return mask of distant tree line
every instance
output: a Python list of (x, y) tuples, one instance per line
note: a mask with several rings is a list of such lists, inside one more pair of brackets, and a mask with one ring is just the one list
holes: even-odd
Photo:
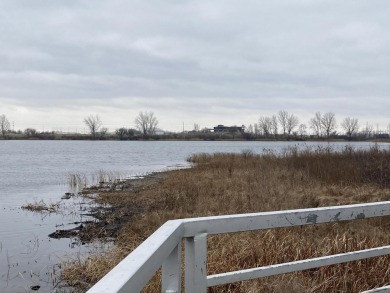
[(14, 139), (21, 139), (25, 138), (34, 139), (91, 139), (95, 140), (110, 139), (116, 139), (123, 140), (136, 139), (139, 137), (146, 138), (154, 136), (156, 133), (158, 121), (153, 112), (141, 111), (134, 121), (135, 128), (129, 128), (123, 127), (116, 129), (114, 133), (109, 133), (107, 128), (103, 127), (103, 123), (99, 115), (89, 115), (83, 119), (83, 124), (88, 128), (89, 135), (87, 136), (75, 133), (71, 134), (63, 134), (53, 131), (39, 132), (33, 128), (27, 128), (23, 131), (19, 130), (17, 131), (11, 130), (10, 123), (6, 116), (4, 114), (0, 115), (0, 134), (3, 139), (11, 138)]
[[(314, 116), (308, 121), (308, 125), (303, 123), (300, 124), (299, 119), (296, 115), (291, 114), (284, 110), (280, 110), (277, 115), (267, 116), (260, 116), (257, 123), (249, 125), (245, 132), (256, 137), (272, 137), (276, 138), (281, 137), (291, 137), (291, 136), (303, 138), (309, 136), (308, 128), (312, 130), (312, 134), (310, 136), (320, 138), (324, 137), (327, 138), (344, 136), (349, 139), (359, 136), (371, 137), (374, 132), (377, 136), (381, 134), (383, 137), (387, 137), (390, 133), (390, 123), (387, 131), (377, 131), (377, 134), (373, 130), (373, 126), (368, 125), (359, 131), (360, 127), (358, 118), (352, 117), (348, 117), (344, 118), (340, 125), (340, 126), (343, 131), (342, 133), (337, 133), (337, 129), (338, 125), (336, 119), (336, 115), (332, 112), (323, 113), (317, 111)], [(279, 128), (281, 131), (279, 134)]]
[[(153, 112), (149, 112), (147, 111), (143, 112), (141, 111), (134, 121), (136, 129), (129, 128), (123, 127), (115, 130), (115, 133), (120, 140), (126, 140), (133, 139), (136, 135), (141, 134), (144, 138), (155, 134), (158, 123), (158, 121)], [(84, 123), (87, 127), (93, 139), (98, 139), (106, 136), (107, 132), (107, 128), (102, 128), (102, 121), (98, 115), (90, 115), (84, 119)]]
[[(237, 127), (227, 127), (228, 131), (223, 131), (213, 132), (214, 129), (205, 127), (201, 128), (199, 124), (195, 123), (192, 131), (185, 131), (177, 133), (157, 133), (158, 121), (153, 112), (139, 112), (138, 116), (134, 119), (134, 128), (128, 127), (122, 127), (118, 128), (113, 132), (109, 132), (98, 115), (89, 115), (83, 119), (83, 123), (88, 130), (88, 135), (75, 133), (65, 133), (53, 131), (39, 132), (33, 128), (27, 128), (23, 131), (19, 130), (15, 132), (11, 127), (10, 122), (4, 114), (0, 115), (0, 134), (2, 139), (85, 139), (100, 140), (111, 139), (126, 140), (149, 139), (201, 139), (205, 140), (228, 139), (295, 139), (299, 140), (312, 139), (323, 139), (338, 138), (351, 140), (356, 139), (385, 138), (389, 138), (390, 132), (390, 123), (387, 130), (383, 131), (375, 130), (373, 126), (369, 124), (360, 127), (358, 118), (352, 117), (345, 117), (338, 126), (336, 116), (333, 112), (324, 113), (318, 112), (305, 123), (300, 123), (298, 116), (285, 110), (281, 110), (277, 113), (269, 116), (259, 116), (258, 121), (247, 126)], [(337, 132), (338, 129), (342, 129), (342, 132)]]

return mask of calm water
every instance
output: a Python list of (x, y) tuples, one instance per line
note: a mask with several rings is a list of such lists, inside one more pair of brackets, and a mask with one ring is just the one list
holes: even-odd
[[(277, 152), (294, 145), (303, 148), (308, 146), (329, 145), (328, 143), (264, 142), (208, 142), (198, 141), (194, 142), (152, 141), (148, 142), (90, 141), (0, 141), (0, 292), (29, 292), (32, 285), (41, 285), (39, 292), (52, 292), (55, 276), (59, 271), (56, 264), (67, 258), (75, 259), (92, 251), (105, 249), (102, 244), (79, 245), (76, 239), (50, 239), (47, 235), (58, 229), (74, 228), (76, 222), (84, 220), (79, 211), (89, 205), (81, 199), (61, 200), (61, 196), (70, 189), (67, 183), (69, 174), (79, 174), (91, 177), (100, 171), (119, 174), (123, 177), (129, 177), (141, 175), (151, 172), (189, 166), (185, 158), (194, 153), (234, 152), (239, 153), (246, 149), (261, 154), (265, 148)], [(46, 203), (55, 203), (61, 201), (61, 214), (40, 214), (24, 211), (20, 207), (27, 203), (38, 202), (42, 200)], [(368, 148), (370, 143), (351, 143), (355, 148)], [(342, 148), (347, 143), (329, 143), (334, 149)], [(390, 144), (381, 144), (387, 148)]]

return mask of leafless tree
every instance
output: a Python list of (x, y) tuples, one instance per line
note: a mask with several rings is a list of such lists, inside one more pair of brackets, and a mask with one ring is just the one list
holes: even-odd
[(99, 132), (100, 137), (102, 137), (102, 138), (106, 136), (108, 132), (108, 128), (102, 127)]
[(258, 123), (254, 123), (254, 133), (256, 138), (258, 136), (260, 132), (259, 128)]
[(286, 135), (286, 133), (291, 134), (291, 133), (295, 127), (297, 127), (299, 123), (299, 121), (298, 117), (293, 114), (289, 114), (287, 111), (283, 110), (282, 110), (278, 112), (277, 120), (278, 120), (283, 131), (283, 134)]
[(246, 132), (251, 134), (255, 133), (254, 132), (252, 124), (248, 124), (250, 125), (246, 128)]
[(194, 127), (193, 131), (196, 132), (200, 132), (200, 128), (199, 124), (195, 123), (194, 122)]
[(140, 112), (135, 121), (136, 128), (143, 133), (144, 136), (149, 135), (151, 135), (155, 133), (157, 125), (158, 125), (158, 121), (154, 115), (154, 113), (145, 111), (146, 112)]
[(366, 137), (371, 137), (374, 130), (374, 127), (371, 125), (367, 123), (365, 128), (363, 129), (363, 133), (364, 133)]
[(337, 126), (337, 125), (334, 112), (328, 112), (323, 115), (321, 119), (321, 125), (323, 130), (327, 136), (328, 138), (332, 132), (334, 132)]
[(2, 137), (5, 138), (6, 135), (10, 129), (10, 124), (8, 120), (4, 114), (2, 115), (0, 115), (0, 129)]
[(283, 134), (285, 135), (287, 131), (288, 117), (289, 115), (287, 111), (283, 110), (280, 110), (278, 114), (278, 118), (281, 128), (282, 126)]
[(301, 137), (301, 138), (305, 135), (307, 134), (307, 128), (306, 124), (300, 124), (298, 128), (298, 132)]
[(273, 115), (271, 118), (271, 130), (272, 134), (276, 137), (278, 133), (278, 123), (276, 115)]
[(294, 128), (298, 126), (299, 125), (299, 121), (298, 117), (293, 114), (291, 114), (287, 116), (287, 131), (289, 135), (290, 135)]
[(310, 128), (314, 131), (317, 136), (321, 136), (322, 130), (321, 122), (322, 120), (322, 116), (320, 112), (316, 112), (315, 117), (311, 118), (309, 122)]
[(346, 117), (343, 121), (341, 125), (341, 126), (345, 131), (347, 135), (347, 136), (351, 138), (353, 134), (357, 133), (359, 128), (358, 121), (358, 119), (356, 118)]
[(84, 118), (84, 122), (89, 129), (90, 132), (95, 140), (98, 135), (99, 129), (102, 125), (102, 123), (98, 115), (89, 115), (88, 117)]
[(259, 127), (262, 131), (264, 136), (269, 136), (270, 132), (271, 134), (272, 126), (272, 119), (269, 117), (267, 117), (261, 116), (258, 123)]

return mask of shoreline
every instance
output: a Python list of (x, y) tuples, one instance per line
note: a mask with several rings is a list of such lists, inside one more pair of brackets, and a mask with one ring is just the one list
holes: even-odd
[[(63, 230), (57, 230), (47, 235), (51, 238), (59, 239), (64, 238), (78, 237), (82, 243), (98, 240), (99, 241), (112, 241), (118, 236), (118, 232), (130, 221), (128, 217), (111, 219), (109, 223), (106, 220), (108, 214), (117, 212), (118, 207), (111, 207), (104, 204), (99, 204), (100, 200), (98, 198), (101, 193), (124, 193), (128, 192), (137, 193), (148, 188), (152, 185), (158, 184), (164, 177), (169, 176), (169, 172), (186, 169), (188, 168), (179, 168), (173, 170), (154, 172), (144, 175), (137, 176), (136, 178), (122, 179), (118, 179), (111, 182), (102, 182), (98, 184), (83, 188), (77, 196), (94, 201), (98, 206), (92, 207), (84, 213), (79, 214), (85, 216), (95, 219), (94, 221), (90, 220), (79, 222), (75, 222), (76, 227)], [(122, 209), (122, 216), (130, 216), (142, 213), (142, 208), (134, 206), (128, 208), (125, 214)], [(29, 210), (37, 212), (47, 211), (46, 204), (42, 202), (42, 205), (38, 205), (33, 209)], [(28, 208), (22, 206), (25, 210)]]
[(203, 135), (189, 134), (159, 135), (147, 136), (149, 137), (136, 136), (126, 139), (120, 139), (114, 136), (110, 136), (93, 138), (89, 135), (57, 134), (43, 134), (32, 137), (22, 135), (20, 136), (16, 136), (0, 137), (0, 141), (24, 141), (22, 140), (33, 141), (35, 140), (40, 141), (86, 141), (210, 141), (214, 141), (218, 142), (223, 141), (252, 141), (267, 142), (271, 141), (276, 142), (283, 142), (281, 141), (292, 142), (294, 141), (299, 142), (361, 142), (384, 143), (390, 143), (390, 137), (357, 137), (349, 138), (345, 136), (327, 137), (304, 136), (302, 137), (290, 135), (290, 136), (269, 137), (253, 136), (247, 137), (239, 135), (237, 136), (230, 136), (227, 134), (215, 134)]
[(69, 139), (65, 138), (57, 139), (51, 139), (29, 138), (3, 139), (0, 138), (0, 141), (103, 141), (101, 142), (107, 141), (130, 142), (135, 142), (139, 141), (144, 142), (151, 141), (149, 142), (158, 141), (174, 141), (178, 142), (185, 141), (192, 141), (219, 142), (223, 141), (234, 142), (287, 142), (334, 142), (349, 143), (347, 142), (356, 143), (360, 142), (379, 143), (390, 143), (390, 139), (359, 139), (355, 140), (339, 139), (222, 139), (218, 138), (212, 139), (199, 139), (195, 138), (183, 139), (163, 139), (159, 138), (141, 139), (126, 140), (112, 139)]
[[(129, 188), (102, 192), (96, 199), (99, 204), (115, 207), (115, 212), (105, 214), (106, 227), (118, 221), (124, 224), (117, 230), (114, 248), (105, 255), (96, 255), (84, 263), (66, 264), (62, 276), (64, 280), (82, 292), (98, 280), (167, 220), (179, 218), (276, 210), (345, 204), (372, 201), (389, 200), (390, 169), (386, 169), (382, 181), (378, 180), (376, 164), (390, 161), (390, 152), (372, 149), (368, 151), (355, 151), (349, 154), (324, 153), (320, 154), (308, 153), (300, 155), (292, 154), (282, 159), (271, 155), (261, 156), (248, 153), (238, 154), (194, 155), (193, 160), (197, 164), (191, 168), (154, 173), (143, 179), (130, 180), (126, 183)], [(291, 261), (290, 257), (300, 259), (303, 255), (296, 252), (307, 249), (308, 254), (322, 254), (321, 250), (334, 249), (335, 242), (344, 241), (339, 236), (351, 238), (351, 243), (369, 233), (372, 237), (360, 243), (365, 247), (380, 244), (390, 240), (387, 232), (380, 230), (387, 222), (386, 218), (379, 226), (375, 221), (364, 221), (360, 223), (335, 224), (332, 229), (324, 227), (309, 227), (302, 229), (278, 229), (274, 232), (245, 233), (240, 237), (233, 235), (211, 236), (209, 242), (209, 257), (208, 272), (212, 273), (245, 267), (257, 258), (247, 256), (255, 253), (254, 247), (267, 247), (267, 254), (272, 262), (281, 259)], [(287, 284), (298, 278), (300, 285), (296, 292), (306, 290), (312, 286), (322, 286), (326, 292), (327, 282), (309, 285), (306, 272), (293, 274), (288, 280)], [(267, 290), (279, 290), (284, 281), (278, 282), (256, 281), (256, 285)], [(271, 236), (290, 244), (292, 250), (286, 254), (280, 252), (283, 247), (269, 246), (276, 241), (267, 238)], [(155, 292), (159, 290), (159, 280), (158, 275), (149, 282), (145, 292)], [(366, 287), (373, 275), (365, 276), (359, 275), (359, 290)], [(319, 269), (316, 283), (328, 278), (329, 271)], [(245, 284), (237, 285), (237, 292), (247, 292), (249, 287)], [(324, 239), (322, 235), (328, 235), (332, 241), (318, 245)], [(306, 171), (307, 165), (314, 169), (319, 163), (322, 169)], [(369, 162), (375, 162), (368, 170), (372, 173), (365, 173)], [(258, 257), (263, 258), (264, 252), (259, 251)], [(231, 250), (235, 251), (234, 255), (226, 252)], [(225, 256), (221, 256), (221, 250), (225, 252)], [(247, 242), (243, 245), (242, 236)], [(319, 237), (314, 237), (313, 230)], [(339, 286), (334, 283), (330, 286)]]
[[(63, 172), (73, 165), (73, 160), (68, 160), (70, 164), (64, 164), (58, 155), (58, 146), (64, 146), (64, 150), (67, 158), (75, 158), (79, 162), (83, 162), (84, 170), (108, 170), (106, 171), (96, 171), (89, 176), (87, 171), (79, 171), (69, 174), (71, 175), (68, 179), (68, 184), (88, 184), (103, 179), (108, 181), (117, 177), (123, 178), (124, 173), (117, 171), (112, 171), (104, 166), (113, 166), (119, 170), (126, 169), (136, 170), (130, 174), (142, 174), (146, 173), (137, 170), (156, 170), (163, 166), (180, 167), (184, 161), (195, 149), (197, 154), (206, 151), (212, 153), (224, 150), (225, 153), (231, 150), (240, 154), (244, 153), (250, 155), (249, 148), (255, 153), (260, 153), (270, 148), (284, 150), (287, 145), (286, 143), (268, 143), (273, 147), (262, 146), (267, 143), (242, 143), (236, 142), (219, 144), (214, 142), (206, 143), (182, 143), (178, 142), (156, 143), (138, 143), (133, 144), (119, 143), (79, 143), (75, 142), (63, 143), (64, 142), (50, 143), (40, 142), (34, 143), (22, 142), (20, 143), (4, 143), (10, 150), (4, 158), (11, 158), (22, 150), (30, 149), (32, 151), (37, 150), (34, 163), (30, 164), (36, 166), (41, 170), (50, 170), (50, 172), (36, 172), (37, 178), (41, 180), (36, 182), (46, 182), (52, 174), (59, 172), (65, 176), (69, 176)], [(175, 177), (163, 181), (171, 182), (169, 184), (165, 182), (159, 182), (153, 190), (153, 194), (140, 188), (134, 188), (126, 193), (131, 197), (136, 197), (141, 199), (132, 203), (132, 208), (123, 209), (122, 213), (125, 217), (146, 222), (147, 223), (156, 221), (155, 229), (159, 228), (159, 222), (163, 223), (165, 218), (159, 209), (159, 205), (173, 212), (166, 219), (177, 217), (187, 217), (201, 215), (200, 210), (196, 211), (199, 201), (196, 197), (205, 202), (206, 206), (202, 209), (205, 213), (209, 207), (213, 209), (206, 213), (213, 215), (219, 213), (223, 213), (223, 209), (212, 205), (220, 200), (217, 198), (208, 205), (207, 198), (203, 199), (201, 194), (206, 194), (210, 191), (218, 195), (220, 190), (212, 190), (217, 186), (227, 194), (230, 194), (225, 201), (238, 201), (237, 196), (244, 196), (249, 194), (249, 200), (254, 197), (257, 201), (259, 195), (251, 194), (250, 188), (255, 188), (259, 183), (259, 179), (255, 176), (264, 176), (263, 174), (267, 174), (259, 164), (257, 175), (251, 175), (249, 172), (250, 177), (242, 176), (245, 169), (236, 164), (243, 159), (242, 155), (236, 155), (234, 162), (227, 156), (226, 161), (232, 163), (231, 167), (224, 164), (220, 166), (215, 166), (215, 175), (213, 170), (203, 167), (200, 168), (206, 173), (198, 174), (193, 170), (189, 171), (185, 171), (185, 175), (181, 175), (179, 171), (170, 177)], [(78, 205), (64, 213), (74, 218), (64, 221), (61, 214), (56, 215), (52, 213), (47, 218), (44, 214), (45, 222), (49, 225), (37, 226), (39, 227), (47, 227), (38, 229), (46, 231), (38, 236), (44, 240), (40, 245), (40, 252), (46, 253), (45, 245), (50, 246), (49, 251), (55, 250), (58, 247), (64, 247), (60, 250), (65, 253), (75, 251), (68, 244), (73, 246), (74, 241), (78, 243), (82, 241), (70, 239), (66, 239), (59, 241), (45, 237), (57, 229), (74, 229), (81, 225), (81, 221), (88, 220), (85, 216), (80, 217), (78, 216), (74, 217), (72, 211), (80, 210), (81, 206)], [(32, 194), (27, 194), (28, 197), (17, 205), (18, 208), (24, 203), (33, 202), (37, 202), (42, 199), (47, 203), (56, 203), (65, 192), (76, 192), (72, 186), (66, 186), (62, 185), (57, 188), (42, 188), (43, 192), (36, 192), (40, 197), (31, 197)], [(29, 266), (27, 259), (22, 267), (18, 259), (13, 259), (14, 263), (19, 262), (19, 266), (17, 269), (29, 272), (33, 268), (38, 276), (40, 273), (40, 263)], [(95, 230), (103, 235), (106, 234), (117, 233), (120, 228), (114, 224), (108, 230), (105, 225), (100, 227), (97, 225)], [(28, 233), (34, 229), (32, 221), (19, 226), (15, 223), (13, 230), (23, 232), (17, 234), (22, 236), (27, 227), (32, 227), (25, 232)], [(246, 205), (245, 201), (240, 200), (237, 205), (237, 210), (230, 210), (225, 213), (236, 213), (239, 208), (246, 213), (246, 208), (240, 207)], [(32, 218), (40, 223), (40, 215), (27, 214), (24, 218), (17, 221), (22, 224), (24, 219)], [(10, 159), (5, 165), (11, 167), (7, 170), (24, 170), (22, 166), (14, 165)], [(66, 200), (62, 203), (83, 202), (89, 202), (91, 201), (79, 198)], [(367, 149), (373, 144), (364, 143), (359, 144), (355, 144), (356, 148)], [(21, 178), (29, 178), (25, 175), (17, 178), (9, 178), (10, 183), (14, 182), (19, 178), (22, 184), (26, 181)], [(7, 215), (18, 217), (18, 212), (2, 213), (7, 219)], [(136, 232), (132, 234), (138, 236), (143, 239), (149, 235)], [(2, 256), (5, 256), (4, 242), (7, 246), (11, 241), (4, 239)], [(248, 161), (249, 167), (252, 163), (257, 165), (255, 157)], [(112, 192), (112, 196), (121, 198), (120, 192)], [(139, 209), (139, 213), (145, 211), (142, 215), (138, 215), (134, 208), (135, 204)], [(16, 245), (22, 243), (21, 236), (14, 241)], [(307, 149), (306, 145), (312, 145), (314, 144), (303, 144), (302, 148), (298, 147), (298, 149)], [(25, 273), (25, 279), (24, 283), (28, 283), (30, 279)], [(40, 150), (46, 147), (48, 151), (40, 154)], [(161, 146), (161, 152), (154, 152), (152, 151)], [(382, 144), (378, 146), (387, 150), (387, 145)], [(274, 174), (270, 174), (270, 184), (273, 184), (272, 179)], [(146, 229), (141, 224), (136, 230)], [(115, 219), (109, 219), (108, 225), (111, 225)], [(260, 189), (267, 189), (266, 186), (259, 186)], [(18, 254), (22, 249), (13, 250)], [(151, 166), (147, 168), (140, 167), (140, 165)], [(247, 182), (247, 186), (241, 186), (243, 182)], [(94, 246), (87, 243), (86, 248)], [(199, 182), (193, 181), (192, 178), (197, 178)], [(237, 182), (235, 185), (231, 185), (231, 181)], [(281, 186), (274, 186), (275, 191)], [(83, 204), (82, 209), (89, 208)], [(332, 149), (342, 149), (337, 146)], [(81, 212), (85, 214), (90, 213), (86, 211)], [(327, 143), (320, 144), (326, 147)], [(249, 168), (245, 171), (254, 171)], [(289, 171), (285, 170), (286, 177)], [(193, 210), (187, 207), (194, 206)], [(80, 223), (74, 224), (75, 221), (80, 221)], [(6, 263), (6, 258), (4, 258), (3, 264)], [(158, 163), (161, 158), (162, 165)], [(114, 202), (117, 206), (120, 200), (118, 198), (118, 203)], [(294, 147), (295, 143), (289, 143)], [(21, 174), (29, 174), (22, 171)], [(230, 172), (234, 175), (230, 178)], [(313, 150), (318, 148), (309, 147)], [(135, 156), (125, 155), (127, 153)], [(271, 161), (270, 167), (274, 165)], [(84, 250), (83, 245), (79, 247)], [(14, 269), (16, 275), (18, 270)], [(341, 145), (335, 143), (331, 145)], [(205, 190), (204, 186), (209, 186)], [(146, 227), (152, 231), (151, 227)], [(42, 283), (38, 279), (37, 283)], [(25, 170), (29, 171), (30, 167)], [(282, 181), (280, 184), (285, 185)], [(177, 195), (178, 190), (181, 192)], [(43, 146), (38, 148), (35, 146)], [(267, 150), (266, 154), (270, 154)], [(139, 154), (147, 154), (144, 156)], [(40, 291), (44, 291), (42, 287)], [(236, 189), (240, 186), (241, 189)], [(42, 177), (47, 178), (43, 180)]]

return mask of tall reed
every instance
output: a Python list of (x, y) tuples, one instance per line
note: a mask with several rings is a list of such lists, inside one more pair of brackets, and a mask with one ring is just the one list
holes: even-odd
[[(85, 262), (67, 266), (62, 277), (83, 291), (95, 282), (167, 220), (179, 218), (279, 210), (389, 200), (390, 151), (373, 148), (369, 150), (357, 150), (346, 148), (340, 152), (328, 149), (287, 150), (282, 156), (269, 152), (263, 155), (256, 155), (246, 151), (241, 154), (195, 154), (188, 160), (194, 163), (194, 168), (160, 174), (161, 179), (138, 182), (141, 188), (120, 192), (103, 192), (97, 200), (115, 207), (115, 213), (127, 221), (116, 240), (116, 247), (106, 255), (96, 255)], [(304, 228), (300, 227), (210, 236), (208, 240), (208, 274), (223, 272), (368, 248), (388, 244), (390, 240), (388, 229), (390, 222), (388, 217), (377, 220), (361, 220), (357, 222), (316, 225)], [(357, 292), (390, 283), (389, 257), (379, 257), (373, 259), (332, 266), (295, 273), (210, 288), (208, 292)], [(159, 292), (161, 283), (157, 275), (149, 283), (144, 292)], [(117, 217), (107, 217), (107, 224), (117, 221)]]

